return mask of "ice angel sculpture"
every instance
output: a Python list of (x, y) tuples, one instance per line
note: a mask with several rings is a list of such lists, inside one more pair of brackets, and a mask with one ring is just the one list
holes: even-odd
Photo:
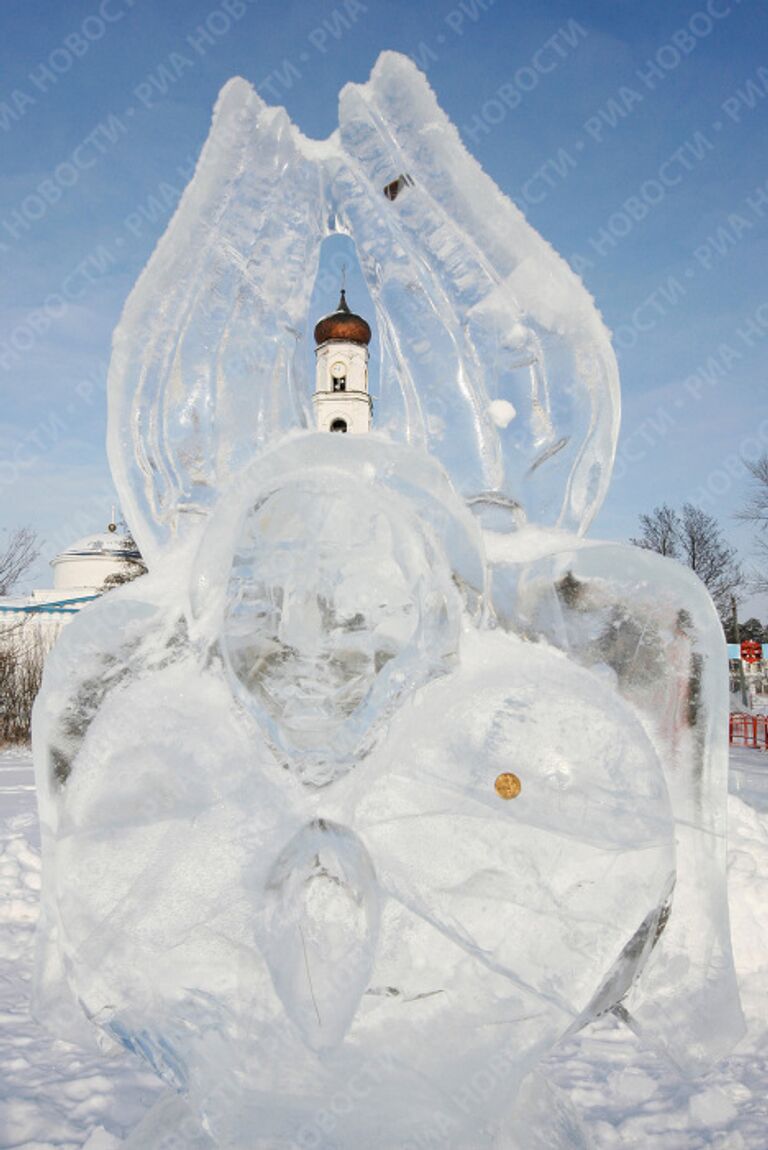
[[(352, 236), (375, 308), (383, 355), (375, 427), (391, 439), (427, 451), (443, 464), (460, 495), (500, 523), (529, 521), (583, 531), (605, 495), (618, 423), (618, 373), (607, 333), (590, 297), (569, 267), (531, 227), (470, 156), (418, 70), (403, 56), (384, 53), (367, 85), (347, 85), (340, 95), (340, 130), (323, 143), (305, 139), (281, 108), (267, 107), (250, 85), (236, 78), (223, 89), (195, 177), (127, 304), (115, 337), (110, 379), (109, 456), (129, 520), (145, 557), (194, 530), (194, 512), (206, 513), (233, 473), (281, 435), (313, 425), (304, 357), (298, 353), (323, 240), (334, 231)], [(397, 197), (385, 193), (402, 172), (409, 175)]]
[[(126, 306), (115, 340), (110, 379), (109, 458), (149, 573), (85, 609), (65, 631), (48, 663), (34, 730), (45, 866), (36, 999), (40, 1015), (67, 1036), (123, 1046), (152, 1066), (170, 1090), (127, 1144), (147, 1150), (182, 1132), (187, 1147), (385, 1149), (437, 1145), (454, 1150), (584, 1146), (577, 1120), (534, 1070), (544, 1052), (597, 1016), (611, 1011), (689, 1072), (699, 1072), (735, 1042), (740, 1026), (724, 892), (725, 706), (723, 637), (703, 586), (672, 562), (580, 537), (606, 491), (618, 426), (617, 372), (607, 333), (586, 290), (468, 155), (417, 68), (387, 52), (366, 84), (343, 89), (339, 130), (325, 143), (310, 141), (240, 79), (224, 88), (194, 179)], [(310, 388), (298, 350), (322, 239), (333, 230), (353, 237), (376, 309), (382, 354), (380, 394), (372, 433), (340, 437), (311, 431)]]

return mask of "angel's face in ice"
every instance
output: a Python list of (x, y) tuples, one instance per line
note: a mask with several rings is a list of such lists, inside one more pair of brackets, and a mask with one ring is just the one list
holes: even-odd
[(452, 589), (444, 579), (433, 579), (427, 541), (407, 513), (395, 521), (396, 509), (389, 503), (328, 477), (329, 488), (319, 491), (302, 481), (288, 484), (256, 503), (246, 516), (232, 563), (222, 637), (224, 654), (239, 696), (276, 730), (284, 750), (311, 751), (346, 735), (359, 736), (380, 705), (395, 697), (412, 678), (414, 654), (431, 641), (426, 667), (419, 664), (418, 677), (434, 675), (455, 643), (456, 628)]

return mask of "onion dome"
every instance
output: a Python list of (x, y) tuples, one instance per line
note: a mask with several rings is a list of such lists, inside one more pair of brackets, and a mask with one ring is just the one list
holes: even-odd
[(314, 328), (314, 335), (317, 346), (330, 341), (345, 341), (368, 345), (372, 335), (370, 327), (366, 320), (351, 311), (346, 301), (344, 288), (342, 289), (338, 306), (336, 311), (320, 319)]

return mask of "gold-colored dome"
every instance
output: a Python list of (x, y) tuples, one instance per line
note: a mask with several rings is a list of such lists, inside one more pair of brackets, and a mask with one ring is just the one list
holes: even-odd
[(336, 311), (320, 319), (314, 328), (314, 335), (317, 346), (332, 340), (338, 340), (358, 343), (368, 345), (372, 335), (369, 324), (360, 316), (350, 311), (345, 296), (345, 290), (342, 288), (339, 303)]

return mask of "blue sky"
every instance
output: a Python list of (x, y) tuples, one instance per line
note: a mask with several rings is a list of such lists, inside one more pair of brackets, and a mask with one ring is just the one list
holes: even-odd
[[(623, 422), (616, 479), (591, 535), (622, 539), (637, 531), (637, 514), (661, 502), (697, 501), (715, 516), (748, 561), (751, 532), (733, 518), (749, 491), (743, 459), (768, 449), (765, 361), (768, 349), (768, 11), (758, 0), (462, 0), (425, 4), (392, 0), (313, 0), (309, 2), (165, 0), (4, 0), (0, 41), (0, 340), (0, 532), (25, 521), (40, 529), (47, 556), (75, 536), (103, 528), (113, 497), (105, 455), (105, 377), (112, 331), (131, 286), (164, 230), (208, 131), (216, 92), (236, 73), (253, 82), (268, 102), (282, 103), (305, 134), (325, 138), (337, 124), (337, 93), (346, 80), (365, 81), (380, 50), (393, 48), (415, 57), (473, 153), (544, 237), (577, 266), (616, 336), (622, 375)], [(767, 617), (766, 599), (747, 605)], [(49, 581), (42, 565), (36, 581)]]

